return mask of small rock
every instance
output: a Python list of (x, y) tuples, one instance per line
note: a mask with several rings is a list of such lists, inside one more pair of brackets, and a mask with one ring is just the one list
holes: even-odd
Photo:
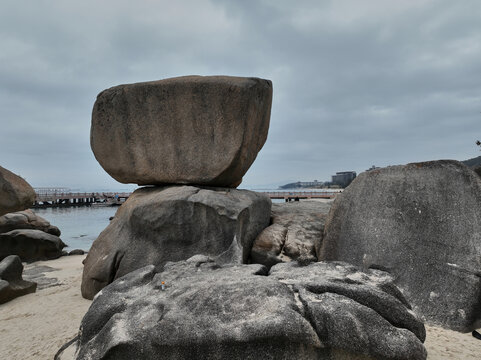
[(26, 294), (35, 292), (37, 285), (35, 282), (26, 281), (22, 279), (23, 266), (19, 257), (14, 254), (3, 259), (0, 263), (0, 305), (15, 298)]
[(17, 212), (15, 212), (6, 214), (0, 217), (0, 233), (5, 233), (13, 230), (20, 229), (31, 229), (40, 230), (56, 236), (60, 236), (61, 232), (56, 226), (52, 226), (47, 220), (39, 216), (29, 209)]
[(18, 255), (22, 261), (30, 262), (34, 261), (43, 260), (54, 259), (62, 256), (62, 249), (66, 246), (59, 237), (44, 232), (39, 230), (23, 229), (19, 230), (13, 230), (6, 233), (0, 234), (0, 260), (10, 255)]
[(70, 255), (84, 255), (85, 253), (85, 251), (81, 249), (75, 249), (71, 251), (67, 254)]

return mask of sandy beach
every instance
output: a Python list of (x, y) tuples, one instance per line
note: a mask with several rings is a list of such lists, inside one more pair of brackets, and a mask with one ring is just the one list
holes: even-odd
[[(36, 293), (20, 297), (0, 306), (0, 359), (18, 360), (23, 359), (39, 360), (52, 359), (59, 348), (69, 340), (76, 336), (80, 322), (91, 302), (82, 298), (80, 292), (80, 286), (84, 256), (67, 256), (55, 260), (32, 263), (25, 266), (25, 278), (35, 280), (40, 284)], [(460, 360), (478, 359), (481, 351), (481, 341), (476, 339), (469, 333), (465, 334), (426, 325), (427, 337), (425, 344), (428, 351), (428, 359), (433, 360), (443, 359)]]
[(60, 347), (67, 341), (76, 336), (82, 318), (92, 302), (81, 297), (80, 287), (84, 256), (67, 256), (54, 260), (37, 262), (25, 265), (24, 273), (33, 275), (24, 275), (24, 279), (37, 281), (39, 285), (36, 293), (17, 298), (7, 303), (0, 305), (0, 359), (18, 360), (23, 359), (52, 359)]

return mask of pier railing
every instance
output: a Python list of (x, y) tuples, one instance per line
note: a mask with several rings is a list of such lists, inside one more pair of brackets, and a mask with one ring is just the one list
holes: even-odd
[[(99, 202), (114, 201), (118, 204), (125, 201), (131, 194), (130, 192), (72, 192), (65, 188), (36, 188), (36, 199), (34, 207), (52, 206), (85, 205)], [(332, 199), (342, 191), (340, 190), (334, 191), (260, 191), (273, 199), (285, 199), (286, 201), (304, 199)]]
[(114, 198), (116, 197), (125, 199), (129, 197), (131, 193), (126, 193), (104, 192), (100, 193), (96, 192), (54, 192), (50, 193), (36, 193), (36, 201), (51, 201), (73, 199), (80, 199), (84, 198), (85, 199), (90, 198), (101, 199)]

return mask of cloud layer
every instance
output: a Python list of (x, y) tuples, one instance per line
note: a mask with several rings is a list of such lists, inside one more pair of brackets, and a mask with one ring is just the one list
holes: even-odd
[(271, 79), (275, 88), (269, 139), (243, 181), (244, 187), (300, 180), (328, 180), (335, 171), (349, 170), (362, 171), (373, 164), (379, 166), (442, 158), (465, 159), (479, 155), (473, 141), (480, 137), (481, 85), (481, 3), (477, 1), (316, 1), (223, 1), (219, 0), (163, 1), (32, 1), (4, 1), (0, 15), (0, 164), (22, 175), (34, 186), (67, 186), (75, 188), (122, 188), (101, 169), (90, 150), (89, 135), (91, 110), (96, 96), (101, 90), (119, 84), (158, 79), (189, 74), (255, 76)]

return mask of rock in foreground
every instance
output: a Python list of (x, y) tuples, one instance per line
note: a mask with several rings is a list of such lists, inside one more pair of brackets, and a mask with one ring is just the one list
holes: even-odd
[(367, 267), (385, 269), (395, 276), (397, 285), (401, 288), (415, 311), (429, 323), (464, 332), (472, 331), (481, 324), (481, 179), (464, 165), (455, 161), (435, 161), (397, 166), (366, 172), (357, 177), (347, 189), (335, 200), (327, 219), (321, 255), (321, 260), (339, 260)]
[(264, 230), (255, 240), (251, 253), (251, 262), (265, 265), (269, 267), (280, 262), (286, 262), (294, 260), (299, 260), (307, 262), (313, 262), (318, 260), (318, 252), (322, 242), (325, 221), (331, 204), (317, 201), (303, 201), (297, 202), (274, 204), (272, 206), (271, 220), (272, 224)]
[[(221, 267), (204, 256), (198, 255), (186, 261), (166, 264), (162, 273), (156, 273), (154, 266), (148, 266), (126, 275), (102, 290), (95, 298), (81, 325), (76, 359), (218, 359), (426, 359), (426, 352), (422, 342), (425, 336), (424, 327), (407, 308), (404, 300), (388, 275), (380, 271), (361, 272), (352, 266), (344, 263), (314, 263), (306, 267), (299, 267), (293, 263), (275, 265), (268, 277), (263, 265), (233, 265)], [(165, 282), (165, 291), (160, 285)]]
[(18, 229), (33, 229), (42, 231), (56, 236), (60, 236), (61, 232), (57, 227), (52, 225), (45, 219), (35, 214), (32, 210), (28, 209), (28, 210), (18, 212), (10, 213), (0, 216), (0, 233), (3, 233)]
[(175, 184), (196, 184), (212, 186), (236, 187), (253, 162), (266, 140), (269, 126), (272, 97), (272, 85), (270, 81), (256, 78), (246, 78), (222, 76), (188, 76), (157, 81), (116, 86), (101, 92), (98, 96), (93, 110), (91, 132), (91, 146), (96, 158), (107, 173), (120, 182), (144, 185)]
[(35, 202), (35, 193), (32, 187), (21, 177), (0, 166), (0, 216), (12, 212), (23, 210), (28, 208)]
[(41, 260), (55, 259), (62, 256), (62, 250), (66, 245), (59, 237), (44, 232), (40, 230), (23, 229), (21, 230), (13, 230), (6, 233), (0, 234), (0, 260), (10, 255), (18, 255), (22, 261), (31, 262)]
[(215, 257), (219, 263), (238, 263), (247, 262), (252, 244), (258, 234), (269, 225), (271, 202), (267, 196), (252, 191), (220, 188), (201, 188), (190, 186), (174, 186), (170, 187), (149, 187), (136, 190), (120, 208), (109, 225), (94, 242), (85, 261), (82, 283), (82, 295), (90, 300), (97, 292), (117, 278), (139, 268), (152, 264), (160, 268), (168, 261), (184, 260), (196, 254), (200, 253)]
[(19, 257), (15, 255), (12, 255), (7, 257), (0, 262), (0, 304), (2, 304), (20, 296), (35, 292), (37, 285), (35, 282), (26, 281), (22, 279), (23, 266)]

